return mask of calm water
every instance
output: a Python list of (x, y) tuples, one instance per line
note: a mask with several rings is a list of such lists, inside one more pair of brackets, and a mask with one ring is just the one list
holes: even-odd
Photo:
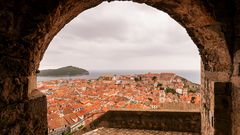
[(37, 77), (38, 81), (59, 80), (57, 79), (95, 79), (102, 75), (110, 74), (112, 75), (116, 74), (117, 75), (121, 75), (138, 74), (143, 74), (151, 72), (152, 73), (170, 72), (173, 72), (180, 76), (181, 76), (191, 81), (196, 83), (200, 83), (200, 71), (194, 70), (106, 70), (102, 70), (100, 71), (89, 71), (89, 73), (91, 74), (82, 76), (66, 77)]

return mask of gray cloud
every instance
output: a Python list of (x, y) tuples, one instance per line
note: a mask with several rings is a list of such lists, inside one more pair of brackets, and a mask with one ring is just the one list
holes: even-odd
[(130, 2), (115, 2), (107, 3), (105, 2), (96, 7), (83, 12), (63, 28), (53, 40), (49, 46), (42, 62), (41, 61), (40, 69), (61, 67), (59, 66), (73, 65), (89, 69), (148, 69), (164, 69), (168, 68), (173, 69), (195, 69), (199, 70), (200, 66), (200, 59), (197, 48), (186, 33), (185, 29), (172, 19), (166, 14), (143, 4), (137, 4)]

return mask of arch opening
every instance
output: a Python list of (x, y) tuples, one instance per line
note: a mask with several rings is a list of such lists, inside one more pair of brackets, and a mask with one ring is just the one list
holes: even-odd
[[(96, 6), (103, 2), (102, 0), (84, 1), (78, 1), (72, 0), (46, 1), (25, 2), (9, 2), (5, 8), (5, 3), (0, 5), (2, 6), (0, 17), (3, 21), (0, 28), (1, 36), (0, 52), (1, 52), (0, 62), (1, 76), (0, 86), (1, 96), (0, 104), (3, 108), (0, 113), (2, 121), (1, 131), (5, 134), (16, 134), (20, 132), (42, 134), (46, 134), (46, 106), (45, 97), (35, 92), (36, 86), (36, 73), (44, 53), (53, 37), (69, 22), (80, 13), (88, 9)], [(219, 19), (219, 12), (217, 18), (209, 12), (208, 1), (193, 0), (179, 1), (171, 1), (159, 0), (147, 1), (137, 0), (138, 3), (144, 3), (167, 13), (184, 27), (198, 48), (202, 59), (202, 75), (201, 79), (203, 99), (201, 115), (202, 125), (202, 134), (207, 134), (217, 132), (229, 132), (231, 129), (231, 123), (235, 128), (237, 124), (238, 115), (235, 110), (232, 117), (233, 121), (229, 117), (232, 113), (231, 106), (228, 106), (227, 110), (222, 108), (216, 104), (215, 94), (223, 94), (221, 93), (215, 93), (215, 82), (218, 82), (219, 88), (226, 90), (231, 89), (229, 84), (225, 83), (230, 81), (230, 77), (232, 74), (232, 67), (236, 73), (238, 72), (238, 56), (232, 55), (236, 59), (233, 66), (227, 45), (226, 38), (233, 37), (225, 34), (230, 24), (223, 23), (227, 21), (220, 21), (226, 18)], [(238, 77), (235, 73), (231, 80), (234, 84), (234, 109), (238, 108), (236, 103), (238, 90)], [(224, 10), (220, 8), (222, 4), (220, 4), (212, 9), (220, 12)], [(220, 124), (225, 125), (230, 125), (225, 128), (221, 128)], [(226, 97), (226, 95), (217, 95), (222, 101), (221, 97)], [(218, 115), (218, 112), (225, 112), (225, 114)], [(231, 95), (228, 95), (227, 99), (231, 99)], [(13, 114), (13, 117), (4, 114)], [(38, 123), (37, 129), (34, 124)], [(211, 122), (218, 119), (218, 122)], [(18, 118), (23, 118), (20, 122)], [(238, 131), (236, 127), (233, 131)], [(234, 17), (230, 15), (228, 18)], [(38, 108), (34, 107), (42, 106)]]
[[(67, 65), (73, 65), (85, 68), (89, 70), (94, 70), (98, 69), (103, 70), (109, 69), (110, 70), (144, 70), (148, 69), (153, 70), (159, 69), (164, 70), (168, 69), (169, 70), (196, 70), (200, 71), (200, 59), (198, 51), (196, 47), (186, 32), (184, 28), (174, 21), (166, 14), (148, 6), (129, 2), (115, 2), (113, 3), (104, 3), (94, 8), (94, 10), (89, 10), (81, 14), (65, 27), (51, 43), (45, 58), (42, 62), (40, 69), (63, 67)], [(133, 10), (128, 17), (124, 15), (126, 13), (132, 11), (129, 9)], [(81, 63), (73, 62), (79, 59), (83, 59)], [(145, 61), (145, 63), (133, 63), (136, 61), (141, 61)], [(61, 63), (60, 59), (68, 59), (64, 61), (65, 64)], [(200, 79), (194, 79), (193, 81), (200, 83)], [(176, 59), (173, 58), (181, 58), (181, 63)], [(113, 11), (113, 13), (108, 13), (108, 10)], [(128, 59), (132, 59), (129, 61), (123, 61)], [(100, 60), (104, 60), (104, 59), (110, 63)]]
[[(118, 67), (118, 73), (128, 74), (137, 73), (139, 74), (151, 72), (173, 72), (174, 70), (181, 68), (179, 73), (184, 70), (198, 70), (194, 73), (199, 76), (192, 80), (200, 83), (199, 77), (200, 67), (200, 60), (196, 47), (183, 28), (164, 13), (159, 13), (159, 11), (153, 11), (147, 8), (142, 5), (126, 3), (121, 5), (117, 2), (109, 4), (104, 3), (94, 8), (99, 8), (94, 12), (90, 10), (83, 13), (74, 20), (72, 25), (69, 24), (56, 38), (50, 46), (50, 53), (56, 53), (52, 57), (53, 66), (64, 66), (76, 64), (70, 60), (74, 59), (73, 61), (77, 61), (79, 55), (82, 59), (86, 58), (88, 60), (82, 60), (80, 66), (86, 62), (86, 66), (90, 65), (89, 67), (96, 70), (99, 66), (102, 70), (107, 70), (105, 66), (100, 65), (95, 61), (100, 60), (107, 60), (112, 62), (106, 67), (113, 66), (112, 68)], [(160, 67), (167, 64), (167, 62), (164, 63), (164, 59), (171, 60), (171, 56), (180, 58), (170, 63), (177, 63), (171, 67)], [(66, 86), (76, 89), (72, 86), (75, 85), (82, 80), (75, 80), (75, 84), (74, 81), (67, 81)], [(135, 108), (136, 109), (153, 109), (158, 105), (147, 105), (141, 104), (143, 108)], [(190, 105), (191, 106), (185, 105), (187, 110), (192, 109), (191, 111), (198, 110), (200, 106)], [(127, 13), (129, 9), (133, 10), (131, 14), (128, 14), (129, 18), (122, 20), (127, 17), (119, 14), (123, 11)], [(155, 69), (148, 69), (150, 68), (143, 65), (150, 61), (157, 63), (161, 63), (160, 65), (154, 64), (150, 66), (150, 67)], [(130, 61), (126, 61), (125, 64), (120, 61), (130, 59), (135, 56), (134, 61)], [(200, 91), (193, 97), (197, 97), (200, 104)], [(67, 89), (62, 89), (60, 93), (64, 93), (65, 99)], [(136, 107), (136, 103), (128, 104), (128, 110), (134, 105)], [(60, 83), (64, 83), (64, 81), (53, 81), (54, 85)], [(137, 67), (141, 67), (137, 72), (132, 70)], [(195, 65), (194, 69), (189, 69), (190, 65)], [(119, 70), (120, 69), (125, 68), (125, 73)], [(50, 124), (54, 124), (53, 120), (50, 118)], [(156, 103), (163, 102), (158, 98)], [(64, 42), (62, 38), (68, 38), (68, 40)], [(109, 15), (107, 14), (109, 10), (113, 11)], [(147, 99), (147, 94), (141, 96)], [(69, 56), (69, 60), (62, 60)], [(140, 63), (132, 64), (136, 61), (140, 61)], [(91, 60), (97, 60), (89, 62), (88, 56)], [(52, 67), (50, 65), (46, 65), (47, 61), (43, 65)], [(49, 94), (49, 91), (43, 90), (44, 92)], [(75, 113), (83, 110), (80, 109), (73, 113)], [(176, 94), (176, 102), (179, 99)], [(76, 48), (71, 48), (74, 46), (80, 46)], [(116, 73), (116, 69), (114, 70), (112, 74)], [(157, 93), (156, 97), (159, 97), (159, 93)], [(96, 17), (101, 15), (100, 19)], [(191, 48), (190, 46), (194, 46), (196, 48)], [(112, 45), (117, 46), (115, 49)], [(59, 60), (55, 59), (60, 56)], [(81, 92), (86, 90), (84, 90), (79, 89)], [(93, 16), (97, 12), (97, 16)], [(140, 24), (136, 26), (136, 22)], [(82, 30), (84, 32), (76, 32)], [(93, 86), (89, 86), (91, 90)], [(140, 94), (137, 98), (141, 98)], [(125, 101), (120, 101), (118, 102), (122, 103)], [(100, 103), (104, 105), (108, 103)], [(54, 116), (50, 113), (50, 117)], [(159, 24), (163, 25), (160, 28)], [(179, 97), (184, 97), (179, 94)], [(140, 11), (145, 10), (144, 13)], [(52, 56), (48, 55), (46, 58)], [(155, 70), (160, 68), (162, 70)], [(64, 115), (64, 109), (62, 109), (63, 113)], [(49, 131), (54, 132), (52, 129)], [(155, 19), (157, 18), (163, 18), (161, 19)], [(180, 49), (185, 47), (186, 49)], [(55, 63), (59, 61), (61, 63)], [(80, 87), (86, 89), (86, 87)], [(145, 19), (139, 17), (141, 16)], [(58, 46), (61, 48), (56, 48)], [(85, 81), (86, 84), (89, 83)], [(155, 89), (160, 91), (160, 89)], [(174, 100), (170, 98), (171, 101)], [(165, 106), (170, 106), (170, 104)]]
[[(198, 48), (201, 56), (203, 70), (208, 74), (215, 72), (213, 76), (209, 77), (209, 75), (204, 76), (211, 80), (218, 80), (218, 75), (223, 76), (221, 79), (226, 81), (229, 80), (231, 73), (231, 62), (229, 54), (224, 36), (218, 26), (218, 24), (210, 14), (200, 5), (203, 3), (195, 2), (179, 2), (181, 3), (173, 2), (168, 2), (164, 1), (158, 2), (149, 2), (133, 1), (139, 3), (144, 3), (149, 6), (165, 12), (184, 27), (191, 38)], [(60, 6), (64, 3), (59, 3), (58, 8), (50, 14), (51, 18), (51, 23), (46, 26), (44, 24), (43, 27), (47, 27), (48, 33), (42, 38), (37, 42), (41, 43), (37, 45), (37, 53), (38, 54), (34, 55), (33, 61), (35, 66), (33, 68), (37, 69), (45, 51), (53, 37), (61, 30), (61, 28), (80, 13), (88, 9), (99, 5), (103, 1), (94, 1), (96, 2), (85, 3), (71, 3), (71, 10), (66, 10), (64, 6)]]

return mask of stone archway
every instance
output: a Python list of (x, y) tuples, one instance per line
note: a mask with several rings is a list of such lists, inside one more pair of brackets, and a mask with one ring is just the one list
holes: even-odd
[[(174, 1), (166, 1), (162, 0), (156, 1), (145, 1), (137, 0), (133, 2), (144, 3), (152, 7), (163, 11), (167, 13), (175, 20), (181, 24), (187, 31), (189, 35), (192, 39), (199, 49), (200, 54), (204, 65), (204, 70), (212, 72), (225, 72), (230, 70), (231, 60), (228, 50), (224, 35), (221, 30), (221, 26), (211, 15), (200, 1), (192, 1), (188, 0), (180, 2)], [(35, 55), (34, 60), (37, 64), (40, 61), (48, 45), (52, 39), (61, 29), (66, 24), (83, 11), (96, 6), (104, 1), (100, 1), (80, 2), (75, 2), (69, 1), (66, 3), (59, 3), (53, 10), (50, 14), (44, 17), (44, 21), (38, 25), (38, 31), (35, 31), (35, 33), (30, 33), (32, 34), (31, 38), (37, 41), (36, 49), (37, 55)], [(230, 72), (228, 72), (228, 77), (230, 76)], [(40, 32), (41, 33), (43, 37), (40, 36)], [(37, 33), (38, 37), (35, 37)]]
[[(19, 133), (23, 130), (28, 133), (33, 132), (40, 134), (46, 133), (46, 99), (40, 94), (35, 92), (36, 84), (35, 76), (41, 60), (49, 44), (53, 38), (61, 29), (66, 24), (83, 11), (96, 6), (100, 4), (104, 0), (93, 0), (89, 1), (85, 0), (81, 1), (73, 0), (66, 1), (62, 0), (54, 1), (37, 0), (30, 2), (18, 2), (0, 3), (1, 10), (0, 15), (1, 20), (0, 27), (0, 58), (1, 63), (0, 68), (1, 71), (0, 76), (1, 80), (0, 84), (1, 96), (0, 105), (7, 109), (0, 111), (1, 118), (5, 119), (5, 125), (2, 130), (8, 132)], [(213, 82), (226, 82), (230, 81), (232, 60), (226, 39), (226, 35), (222, 32), (222, 24), (218, 22), (216, 18), (209, 9), (208, 3), (197, 0), (134, 0), (134, 2), (143, 3), (168, 13), (171, 17), (182, 25), (187, 31), (189, 35), (197, 46), (199, 50), (203, 65), (202, 76), (202, 86), (205, 102), (202, 109), (202, 134), (214, 133), (214, 129), (209, 120), (209, 112), (214, 114), (214, 88), (206, 87)], [(38, 121), (40, 130), (38, 132), (32, 125)], [(10, 120), (10, 117), (2, 114), (10, 114), (14, 112), (15, 118)], [(40, 105), (39, 109), (33, 109), (35, 103)], [(19, 118), (23, 118), (23, 121), (19, 122)], [(36, 116), (36, 113), (40, 113), (40, 116)], [(36, 110), (32, 113), (30, 110)], [(9, 126), (14, 123), (16, 125)]]

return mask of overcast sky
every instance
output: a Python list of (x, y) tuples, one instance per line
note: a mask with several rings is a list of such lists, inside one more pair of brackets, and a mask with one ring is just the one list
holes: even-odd
[(200, 58), (198, 50), (186, 32), (185, 29), (176, 22), (165, 13), (143, 4), (139, 4), (131, 2), (113, 2), (109, 3), (105, 2), (96, 7), (83, 12), (74, 19), (59, 32), (52, 41), (48, 48), (40, 65), (40, 69), (55, 68), (71, 65), (76, 66), (90, 70), (101, 70), (110, 69), (114, 70), (121, 69), (135, 69), (139, 70), (144, 69), (165, 69), (196, 70), (200, 70)]

